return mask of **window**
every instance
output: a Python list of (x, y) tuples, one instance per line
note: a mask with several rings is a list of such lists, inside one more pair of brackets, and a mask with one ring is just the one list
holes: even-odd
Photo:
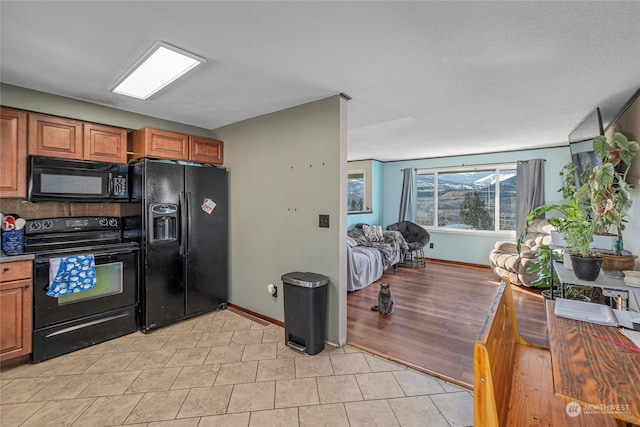
[(517, 173), (515, 164), (476, 167), (465, 167), (453, 169), (441, 169), (419, 170), (417, 178), (417, 204), (416, 221), (419, 225), (461, 230), (506, 231), (515, 230), (516, 222), (515, 214)]
[(347, 199), (348, 207), (348, 212), (361, 212), (365, 210), (366, 203), (365, 202), (365, 175), (363, 170), (353, 170), (348, 172), (348, 201)]

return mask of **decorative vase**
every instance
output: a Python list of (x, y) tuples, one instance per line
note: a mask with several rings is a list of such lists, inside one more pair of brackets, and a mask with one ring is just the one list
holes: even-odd
[(625, 256), (619, 255), (620, 256), (612, 255), (602, 255), (603, 260), (602, 267), (605, 276), (612, 278), (624, 278), (623, 270), (633, 270), (635, 266), (636, 255)]
[(592, 281), (596, 280), (600, 272), (601, 266), (603, 261), (603, 257), (583, 257), (575, 255), (571, 255), (571, 261), (575, 275), (578, 279), (588, 281)]

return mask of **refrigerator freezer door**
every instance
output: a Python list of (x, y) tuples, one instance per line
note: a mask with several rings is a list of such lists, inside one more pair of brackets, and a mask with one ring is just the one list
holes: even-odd
[(227, 170), (217, 168), (185, 166), (185, 190), (189, 215), (187, 228), (188, 232), (186, 255), (187, 283), (186, 311), (188, 315), (211, 310), (227, 302), (228, 296), (228, 194)]
[[(147, 330), (170, 323), (185, 316), (184, 257), (180, 255), (180, 239), (152, 240), (152, 235), (149, 231), (153, 228), (151, 207), (160, 205), (179, 206), (179, 193), (183, 191), (184, 179), (184, 167), (179, 165), (156, 162), (146, 160), (144, 171), (144, 214), (146, 234), (146, 241), (144, 247), (144, 275), (141, 299), (143, 303), (141, 310), (142, 327)], [(185, 220), (177, 214), (177, 223), (175, 228), (180, 232), (179, 222)]]

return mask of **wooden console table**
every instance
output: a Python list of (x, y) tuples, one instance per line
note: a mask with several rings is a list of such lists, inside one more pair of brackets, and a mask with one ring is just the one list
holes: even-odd
[(618, 332), (617, 327), (607, 326), (559, 317), (554, 314), (555, 301), (547, 300), (546, 306), (555, 397), (568, 402), (576, 402), (581, 406), (581, 410), (607, 414), (614, 418), (640, 425), (640, 354), (607, 341), (611, 340), (627, 345), (633, 346), (630, 340)]

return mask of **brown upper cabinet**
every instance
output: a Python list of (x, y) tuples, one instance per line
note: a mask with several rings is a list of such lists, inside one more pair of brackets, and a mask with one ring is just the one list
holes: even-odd
[(131, 159), (146, 157), (179, 160), (187, 160), (205, 163), (216, 164), (223, 164), (223, 142), (214, 139), (201, 137), (192, 136), (166, 131), (149, 128), (144, 128), (131, 133), (133, 153)]
[(62, 118), (30, 113), (29, 118), (28, 149), (28, 155), (34, 155), (83, 160), (82, 127), (83, 123), (79, 121)]
[(182, 134), (166, 131), (148, 128), (143, 128), (132, 133), (132, 142), (133, 154), (132, 158), (148, 157), (177, 160), (188, 160), (188, 136)]
[(28, 113), (28, 154), (33, 155), (82, 160), (105, 161), (119, 163), (127, 163), (127, 134), (125, 129), (111, 127), (69, 119), (32, 113)]
[(207, 138), (191, 136), (189, 138), (190, 143), (189, 152), (189, 159), (193, 161), (215, 164), (223, 164), (223, 142), (218, 140)]
[(89, 123), (84, 123), (84, 159), (89, 160), (102, 161), (118, 163), (127, 163), (127, 131), (124, 129), (110, 127)]
[(3, 107), (0, 107), (0, 198), (26, 198), (27, 162), (26, 163), (27, 149), (26, 139), (27, 131), (27, 116), (26, 112)]

